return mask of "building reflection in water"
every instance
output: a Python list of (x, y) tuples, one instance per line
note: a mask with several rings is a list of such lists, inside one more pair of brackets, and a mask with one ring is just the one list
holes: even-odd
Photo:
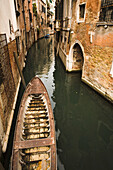
[(41, 39), (36, 43), (32, 46), (28, 54), (27, 59), (26, 66), (24, 72), (25, 79), (26, 83), (30, 83), (28, 82), (36, 75), (38, 75), (46, 86), (47, 89), (52, 103), (52, 107), (54, 107), (54, 103), (52, 99), (51, 98), (52, 95), (55, 87), (54, 86), (54, 80), (53, 73), (55, 68), (54, 51), (54, 36), (50, 36), (50, 38), (46, 39)]
[(56, 123), (56, 131), (58, 156), (60, 164), (58, 160), (58, 169), (61, 170), (61, 165), (64, 165), (64, 169), (68, 170), (72, 169), (77, 170), (98, 170), (102, 169), (105, 170), (109, 170), (113, 169), (113, 164), (112, 160), (113, 154), (113, 105), (104, 99), (94, 91), (83, 83), (80, 81), (81, 73), (66, 73), (64, 68), (60, 60), (61, 59), (56, 58), (55, 65), (55, 73), (54, 71), (55, 82), (54, 101), (56, 104), (54, 110), (55, 117)]
[(113, 169), (113, 160), (112, 162), (113, 153), (113, 106), (100, 96), (94, 91), (83, 83), (81, 81), (81, 73), (67, 73), (61, 61), (58, 56), (54, 57), (54, 38), (52, 37), (48, 39), (42, 39), (33, 45), (29, 51), (27, 58), (26, 65), (24, 72), (26, 83), (28, 83), (35, 75), (39, 76), (45, 85), (48, 91), (52, 105), (53, 110), (55, 118), (58, 159), (58, 170), (94, 170), (109, 170)]

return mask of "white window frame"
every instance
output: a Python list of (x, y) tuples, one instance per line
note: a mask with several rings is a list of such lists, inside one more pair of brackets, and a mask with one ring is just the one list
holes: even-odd
[(112, 64), (110, 72), (111, 77), (113, 78), (113, 61), (112, 59)]
[[(77, 6), (77, 23), (80, 23), (85, 22), (86, 12), (86, 2), (82, 2), (84, 3), (79, 3)], [(80, 18), (80, 7), (81, 5), (85, 5), (85, 7), (84, 18)]]

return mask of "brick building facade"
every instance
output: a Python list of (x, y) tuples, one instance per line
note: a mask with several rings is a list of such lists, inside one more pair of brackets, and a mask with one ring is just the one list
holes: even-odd
[(0, 5), (2, 6), (0, 13), (1, 20), (0, 23), (0, 130), (1, 128), (0, 135), (0, 151), (2, 147), (2, 152), (5, 152), (7, 148), (7, 144), (9, 136), (12, 121), (18, 93), (21, 79), (17, 65), (16, 61), (14, 57), (14, 51), (16, 55), (19, 63), (20, 63), (20, 70), (22, 71), (25, 65), (24, 61), (28, 50), (31, 46), (37, 39), (37, 27), (36, 18), (33, 13), (32, 8), (32, 0), (13, 0), (9, 1), (5, 0), (4, 1), (0, 1)]
[(82, 70), (82, 80), (104, 96), (113, 103), (113, 1), (105, 0), (107, 1), (99, 0), (93, 0), (95, 1), (87, 0), (71, 0), (67, 1), (65, 0), (57, 1), (56, 6), (56, 36), (57, 44), (56, 42), (57, 49), (57, 53), (58, 51), (60, 56), (65, 66), (67, 71), (75, 71)]

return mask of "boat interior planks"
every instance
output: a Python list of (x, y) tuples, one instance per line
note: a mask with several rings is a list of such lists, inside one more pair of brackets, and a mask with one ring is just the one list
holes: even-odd
[(16, 126), (15, 131), (13, 146), (12, 163), (12, 169), (16, 170), (18, 169), (27, 170), (51, 170), (55, 170), (57, 169), (56, 162), (56, 147), (55, 132), (54, 119), (52, 110), (51, 105), (47, 91), (44, 85), (40, 79), (36, 76), (31, 81), (28, 85), (23, 95), (19, 110)]

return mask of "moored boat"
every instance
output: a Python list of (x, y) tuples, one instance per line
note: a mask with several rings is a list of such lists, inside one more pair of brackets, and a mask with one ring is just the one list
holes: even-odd
[(56, 164), (56, 147), (55, 132), (54, 119), (50, 101), (47, 91), (44, 85), (40, 79), (36, 76), (30, 81), (23, 95), (19, 109), (17, 121), (15, 130), (13, 146), (12, 161), (12, 169), (15, 170), (33, 170), (42, 170), (55, 170), (57, 169)]

